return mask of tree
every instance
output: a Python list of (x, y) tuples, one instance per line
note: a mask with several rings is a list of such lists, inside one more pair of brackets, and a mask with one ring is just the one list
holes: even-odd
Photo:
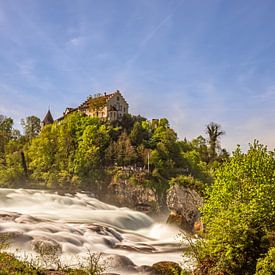
[(136, 122), (135, 122), (133, 127), (131, 131), (129, 136), (133, 145), (140, 145), (143, 141), (145, 135), (144, 134), (144, 130), (141, 125), (142, 124), (138, 121)]
[(39, 181), (43, 181), (47, 183), (50, 178), (57, 173), (56, 157), (56, 153), (58, 149), (57, 146), (57, 138), (58, 134), (57, 129), (55, 124), (49, 125), (44, 126), (39, 136), (31, 141), (30, 145), (26, 153), (30, 171), (32, 172), (32, 179)]
[(0, 115), (0, 156), (4, 157), (5, 151), (5, 147), (6, 145), (12, 137), (12, 131), (13, 121), (12, 119), (2, 115)]
[(225, 134), (225, 132), (221, 129), (221, 125), (214, 122), (210, 122), (206, 127), (206, 134), (208, 135), (209, 151), (209, 160), (212, 161), (216, 159), (217, 155), (217, 150), (220, 149), (220, 145), (219, 140), (221, 136)]
[(197, 248), (199, 264), (199, 269), (205, 273), (202, 274), (255, 274), (257, 261), (268, 253), (269, 246), (268, 237), (275, 229), (275, 152), (268, 151), (267, 148), (255, 141), (250, 147), (247, 153), (242, 153), (239, 147), (233, 154), (233, 157), (228, 161), (224, 162), (216, 171), (214, 184), (208, 188), (205, 204), (202, 209), (202, 213), (203, 221), (206, 225), (206, 229), (205, 240), (197, 243)]
[(135, 163), (137, 159), (137, 153), (136, 153), (134, 148), (131, 143), (131, 141), (126, 132), (123, 132), (116, 143), (116, 160), (118, 165), (123, 166), (127, 166), (135, 164)]
[(22, 126), (24, 131), (24, 135), (26, 136), (28, 140), (30, 140), (38, 135), (41, 129), (41, 122), (39, 118), (35, 116), (29, 116), (25, 118), (27, 119), (23, 119), (21, 120), (21, 124)]
[(107, 129), (105, 125), (99, 125), (95, 124), (93, 125), (88, 125), (84, 131), (82, 136), (78, 143), (78, 148), (76, 153), (74, 162), (75, 166), (75, 171), (80, 177), (85, 178), (89, 177), (94, 173), (94, 169), (98, 169), (103, 167), (103, 163), (105, 152), (108, 146), (109, 142), (109, 137)]

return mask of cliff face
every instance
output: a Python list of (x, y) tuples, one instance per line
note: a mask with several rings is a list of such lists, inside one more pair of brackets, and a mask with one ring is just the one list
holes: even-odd
[(199, 207), (201, 207), (203, 202), (202, 198), (196, 191), (186, 187), (182, 187), (177, 185), (173, 185), (167, 192), (167, 198), (166, 200), (167, 206), (171, 212), (168, 218), (167, 222), (170, 223), (176, 224), (183, 229), (188, 231), (193, 232), (195, 223), (199, 221), (200, 216)]
[(117, 182), (112, 182), (107, 189), (107, 193), (104, 200), (111, 201), (115, 200), (114, 203), (119, 206), (124, 206), (138, 210), (146, 213), (151, 214), (158, 212), (160, 205), (158, 198), (154, 190), (148, 187), (140, 185), (134, 185), (130, 183), (126, 180), (121, 180)]
[[(160, 198), (154, 189), (141, 184), (135, 185), (130, 183), (129, 180), (120, 180), (116, 181), (112, 181), (108, 186), (103, 199), (107, 202), (111, 202), (122, 207), (127, 207), (144, 212), (150, 215), (158, 214), (162, 214), (163, 211), (170, 213), (166, 223), (174, 224), (189, 232), (194, 232), (194, 226), (198, 227), (197, 223), (200, 217), (199, 207), (201, 207), (203, 202), (202, 198), (196, 191), (189, 188), (176, 185), (169, 188), (164, 195), (164, 201), (160, 199)], [(199, 224), (199, 231), (201, 228)]]

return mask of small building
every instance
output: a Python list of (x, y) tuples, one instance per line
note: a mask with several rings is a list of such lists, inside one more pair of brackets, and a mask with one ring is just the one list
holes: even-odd
[(124, 114), (128, 114), (129, 105), (128, 104), (118, 89), (117, 91), (109, 94), (105, 93), (103, 94), (97, 94), (93, 96), (88, 97), (86, 101), (76, 108), (68, 108), (64, 111), (63, 116), (71, 113), (75, 111), (79, 111), (89, 116), (93, 117), (97, 117), (113, 121), (121, 118)]
[[(120, 119), (124, 114), (128, 114), (129, 105), (128, 104), (118, 89), (117, 91), (107, 94), (108, 93), (101, 94), (97, 94), (88, 97), (86, 101), (79, 106), (75, 108), (67, 107), (63, 113), (63, 116), (56, 121), (61, 121), (67, 115), (76, 111), (79, 111), (90, 117), (96, 117), (108, 120), (113, 121)], [(54, 121), (52, 116), (49, 110), (41, 124), (42, 127), (48, 124), (52, 124)]]

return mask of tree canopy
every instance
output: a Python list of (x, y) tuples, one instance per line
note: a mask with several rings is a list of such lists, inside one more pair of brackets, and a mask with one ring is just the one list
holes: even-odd
[(266, 147), (255, 141), (250, 147), (247, 153), (242, 153), (239, 147), (237, 148), (231, 159), (227, 161), (216, 170), (214, 184), (207, 191), (206, 202), (202, 210), (203, 220), (206, 226), (206, 240), (198, 243), (198, 247), (200, 262), (200, 269), (206, 273), (229, 274), (254, 274), (256, 270), (257, 260), (267, 254), (271, 245), (268, 239), (270, 234), (274, 234), (275, 226), (275, 155), (274, 151), (268, 151)]
[(171, 179), (181, 175), (194, 177), (207, 184), (212, 181), (206, 161), (208, 152), (208, 148), (205, 139), (201, 137), (191, 142), (178, 140), (176, 132), (170, 126), (166, 118), (150, 121), (140, 116), (125, 115), (119, 120), (110, 122), (84, 115), (78, 111), (64, 117), (64, 119), (45, 126), (41, 129), (39, 117), (30, 116), (22, 120), (23, 135), (18, 134), (18, 138), (12, 138), (12, 119), (2, 116), (0, 120), (0, 132), (4, 138), (0, 139), (4, 164), (0, 170), (3, 176), (0, 183), (7, 185), (20, 182), (25, 174), (26, 181), (50, 188), (85, 188), (92, 189), (107, 180), (106, 177), (115, 167), (119, 167), (146, 172), (145, 182), (150, 183), (155, 188), (163, 190), (169, 187), (168, 183)]

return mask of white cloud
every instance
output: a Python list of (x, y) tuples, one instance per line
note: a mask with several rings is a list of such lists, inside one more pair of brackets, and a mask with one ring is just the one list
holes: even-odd
[(87, 38), (82, 36), (78, 36), (78, 37), (71, 38), (68, 42), (69, 45), (75, 47), (84, 47), (86, 43)]

